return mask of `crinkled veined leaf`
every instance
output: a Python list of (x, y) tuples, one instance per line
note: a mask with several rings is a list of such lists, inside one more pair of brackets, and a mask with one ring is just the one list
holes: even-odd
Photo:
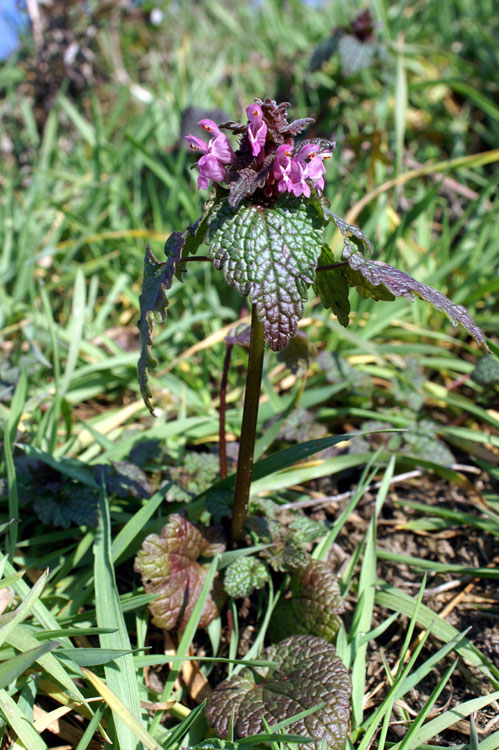
[[(314, 291), (320, 298), (322, 305), (327, 309), (331, 309), (338, 319), (341, 325), (347, 327), (349, 323), (349, 317), (350, 307), (348, 295), (349, 293), (349, 287), (342, 267), (317, 272), (313, 287)], [(323, 266), (331, 265), (335, 263), (335, 258), (330, 248), (324, 244), (319, 258), (318, 265)]]
[(327, 220), (334, 223), (338, 230), (355, 245), (357, 249), (365, 255), (372, 256), (374, 253), (372, 244), (361, 229), (357, 226), (348, 224), (345, 220), (337, 216), (324, 206), (321, 207)]
[(450, 466), (455, 463), (455, 458), (451, 452), (445, 444), (437, 438), (438, 429), (438, 425), (430, 420), (423, 420), (414, 423), (403, 434), (403, 438), (406, 446), (403, 450), (404, 453), (408, 453), (444, 466)]
[(270, 545), (260, 553), (274, 570), (282, 572), (305, 566), (309, 557), (304, 548), (305, 546), (296, 536), (279, 522), (271, 517), (257, 516), (252, 515), (247, 517), (247, 526), (258, 535), (260, 542)]
[(244, 296), (249, 295), (251, 302), (256, 305), (258, 315), (264, 326), (265, 337), (273, 350), (282, 350), (295, 333), (307, 296), (307, 288), (313, 282), (318, 258), (321, 251), (323, 222), (313, 202), (286, 197), (272, 208), (242, 205), (236, 213), (225, 203), (216, 210), (209, 227), (210, 255), (216, 268), (223, 271), (227, 283), (233, 286)]
[[(134, 568), (141, 576), (146, 593), (160, 594), (158, 598), (149, 605), (154, 624), (167, 630), (183, 630), (187, 624), (193, 608), (200, 594), (206, 575), (207, 567), (198, 562), (198, 557), (209, 558), (224, 551), (225, 546), (220, 537), (220, 530), (216, 528), (208, 529), (196, 526), (181, 514), (174, 514), (169, 517), (169, 523), (163, 527), (161, 535), (151, 534), (145, 540), (136, 558)], [(217, 578), (208, 597), (198, 627), (206, 627), (219, 613), (224, 601), (223, 585)]]
[(328, 531), (328, 527), (323, 521), (316, 521), (307, 516), (296, 516), (291, 522), (288, 527), (289, 531), (291, 531), (294, 537), (299, 538), (303, 545), (304, 544), (313, 542), (321, 537), (326, 535)]
[(168, 305), (167, 290), (171, 288), (174, 275), (180, 279), (181, 272), (176, 271), (178, 261), (196, 253), (206, 233), (210, 213), (218, 198), (214, 195), (205, 205), (203, 213), (199, 220), (184, 232), (173, 232), (165, 243), (164, 251), (167, 258), (166, 262), (161, 262), (156, 258), (148, 243), (145, 254), (142, 292), (139, 298), (140, 312), (140, 317), (138, 326), (140, 335), (140, 355), (138, 365), (138, 378), (141, 394), (148, 409), (153, 415), (152, 394), (148, 384), (147, 369), (153, 369), (158, 365), (151, 352), (153, 328), (156, 321), (164, 322)]
[(370, 67), (379, 49), (379, 43), (375, 40), (359, 40), (355, 35), (344, 34), (339, 42), (339, 53), (341, 64), (342, 73), (346, 76), (353, 75)]
[(316, 413), (302, 407), (298, 407), (293, 410), (284, 423), (279, 433), (278, 438), (291, 442), (303, 442), (324, 437), (328, 432), (327, 427), (316, 420)]
[(204, 504), (205, 508), (211, 515), (214, 523), (218, 523), (225, 517), (230, 517), (232, 510), (234, 492), (230, 489), (224, 488), (218, 488), (214, 489), (210, 489), (204, 493)]
[(492, 386), (499, 383), (499, 361), (491, 355), (485, 355), (480, 358), (471, 374), (471, 379), (478, 384), (482, 386)]
[(98, 522), (98, 495), (95, 490), (80, 483), (66, 480), (59, 491), (43, 487), (31, 488), (31, 497), (33, 501), (33, 508), (40, 521), (44, 524), (65, 528), (84, 525), (97, 526)]
[(273, 640), (278, 640), (288, 635), (309, 633), (324, 638), (329, 642), (333, 641), (341, 625), (341, 620), (339, 616), (344, 610), (344, 604), (341, 598), (338, 582), (336, 577), (327, 563), (319, 560), (310, 560), (306, 566), (296, 569), (291, 573), (290, 584), (291, 598), (281, 599), (273, 613), (270, 628), (270, 635)]
[(249, 596), (254, 590), (262, 588), (269, 579), (268, 569), (263, 562), (251, 556), (237, 558), (225, 571), (224, 586), (227, 593), (232, 597), (237, 598)]
[(387, 295), (395, 297), (402, 297), (414, 301), (417, 296), (431, 303), (439, 310), (445, 313), (454, 325), (460, 324), (467, 332), (471, 334), (482, 348), (489, 351), (483, 332), (478, 328), (464, 306), (453, 303), (440, 292), (417, 281), (407, 274), (383, 262), (366, 259), (360, 252), (355, 252), (352, 246), (345, 241), (345, 248), (342, 256), (350, 264), (346, 269), (347, 278), (350, 284), (357, 287), (359, 293), (366, 292), (375, 299), (388, 299)]
[(210, 487), (218, 473), (219, 467), (219, 462), (218, 457), (213, 454), (206, 452), (185, 452), (181, 466), (173, 467), (169, 470), (170, 476), (174, 483), (167, 493), (165, 498), (167, 502), (178, 502), (187, 503), (191, 501), (194, 497)]
[[(246, 669), (230, 679), (219, 684), (207, 701), (206, 714), (208, 722), (220, 737), (227, 737), (230, 722), (234, 715), (234, 730), (237, 737), (246, 737), (264, 730), (263, 718), (270, 727), (307, 709), (319, 706), (318, 710), (286, 727), (288, 733), (315, 738), (315, 747), (321, 742), (331, 750), (342, 750), (345, 744), (349, 723), (349, 703), (351, 690), (349, 677), (333, 646), (323, 639), (310, 635), (292, 636), (269, 648), (262, 654), (262, 658), (277, 662), (277, 666), (266, 669), (264, 681), (256, 684), (254, 674)], [(300, 748), (312, 746), (304, 743)]]

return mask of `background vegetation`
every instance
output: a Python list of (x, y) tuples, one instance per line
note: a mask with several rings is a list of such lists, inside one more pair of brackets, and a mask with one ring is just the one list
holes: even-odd
[[(371, 2), (374, 31), (361, 33), (350, 25), (365, 4), (332, 2), (313, 7), (297, 0), (260, 2), (68, 3), (56, 1), (43, 12), (39, 27), (0, 68), (0, 415), (4, 436), (0, 486), (3, 540), (0, 639), (0, 723), (4, 747), (76, 747), (102, 747), (107, 732), (117, 747), (186, 747), (204, 739), (207, 725), (196, 707), (226, 667), (175, 662), (172, 671), (160, 667), (176, 655), (257, 657), (273, 595), (268, 586), (242, 607), (231, 602), (231, 630), (225, 614), (196, 636), (195, 615), (180, 641), (149, 624), (146, 596), (131, 566), (144, 537), (213, 481), (212, 456), (217, 454), (219, 389), (227, 331), (247, 313), (245, 303), (207, 263), (191, 264), (182, 284), (174, 281), (167, 323), (156, 329), (157, 372), (151, 383), (158, 416), (152, 420), (139, 397), (136, 379), (138, 302), (146, 241), (160, 258), (168, 234), (197, 220), (204, 201), (180, 136), (187, 107), (217, 108), (238, 120), (254, 96), (292, 101), (292, 117), (316, 116), (312, 133), (337, 140), (337, 151), (328, 166), (326, 192), (334, 212), (361, 226), (377, 248), (377, 258), (392, 263), (469, 308), (497, 356), (499, 252), (497, 173), (499, 124), (497, 16), (493, 1)], [(252, 491), (324, 523), (327, 534), (313, 553), (337, 569), (347, 609), (337, 647), (354, 680), (351, 748), (453, 746), (491, 750), (499, 747), (498, 700), (497, 564), (499, 419), (496, 359), (481, 360), (475, 345), (424, 303), (354, 301), (352, 321), (346, 330), (311, 297), (301, 327), (310, 342), (308, 362), (292, 369), (271, 352), (266, 357), (258, 457), (324, 435), (394, 427), (408, 430), (349, 439), (308, 460), (257, 478)], [(229, 374), (227, 428), (233, 448), (238, 440), (246, 351), (236, 346)], [(164, 503), (172, 480), (177, 492)]]

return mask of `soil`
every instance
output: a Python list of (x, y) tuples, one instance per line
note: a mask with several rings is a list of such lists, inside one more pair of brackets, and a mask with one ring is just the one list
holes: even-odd
[[(476, 490), (470, 498), (470, 488), (459, 488), (441, 479), (423, 477), (414, 481), (397, 485), (390, 491), (379, 516), (377, 540), (379, 548), (403, 555), (472, 567), (498, 566), (499, 560), (499, 546), (491, 534), (483, 534), (473, 525), (454, 526), (447, 520), (442, 531), (434, 531), (407, 529), (406, 525), (423, 516), (406, 505), (408, 501), (449, 508), (456, 511), (476, 513), (479, 496)], [(494, 664), (499, 665), (499, 592), (497, 580), (444, 573), (428, 573), (423, 603), (440, 614), (460, 632), (470, 628), (467, 638)], [(377, 705), (389, 690), (383, 661), (391, 668), (397, 663), (408, 622), (403, 616), (378, 639), (369, 643), (367, 694), (367, 706)], [(429, 716), (431, 718), (465, 701), (494, 690), (482, 672), (460, 660), (447, 685)], [(367, 492), (345, 525), (332, 552), (331, 563), (340, 569), (362, 541), (374, 508), (375, 495)], [(399, 741), (406, 731), (402, 709), (411, 717), (415, 717), (456, 655), (452, 653), (404, 699), (404, 706), (395, 708), (388, 740)], [(423, 579), (423, 570), (380, 559), (377, 576), (413, 597), (417, 596)], [(479, 740), (499, 729), (499, 704), (495, 702), (474, 716)], [(462, 720), (432, 740), (432, 745), (447, 746), (469, 742), (470, 724), (468, 720)], [(416, 666), (444, 644), (430, 635)], [(347, 611), (344, 617), (347, 625), (356, 603), (355, 594), (347, 595)], [(392, 613), (376, 606), (373, 628)], [(483, 487), (488, 480), (483, 476), (475, 484), (476, 488)], [(321, 511), (316, 517), (332, 518), (328, 512)], [(333, 509), (335, 518), (343, 511), (341, 506)], [(412, 649), (421, 630), (416, 628)]]

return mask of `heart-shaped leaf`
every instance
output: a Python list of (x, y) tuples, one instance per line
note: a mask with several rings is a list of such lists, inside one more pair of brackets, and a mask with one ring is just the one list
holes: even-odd
[(278, 640), (288, 635), (308, 633), (325, 638), (329, 642), (333, 641), (341, 625), (341, 620), (339, 616), (344, 610), (344, 604), (341, 598), (338, 582), (336, 577), (328, 564), (319, 560), (310, 560), (307, 565), (292, 571), (289, 586), (291, 597), (280, 600), (272, 616), (270, 627), (270, 635), (272, 639)]
[[(219, 736), (226, 738), (232, 720), (235, 733), (238, 737), (246, 737), (264, 730), (263, 719), (267, 722), (270, 728), (277, 723), (300, 713), (307, 709), (317, 707), (316, 711), (286, 727), (288, 732), (305, 737), (312, 737), (316, 741), (313, 746), (323, 745), (331, 750), (340, 750), (344, 747), (349, 725), (351, 685), (346, 669), (336, 654), (335, 648), (323, 639), (310, 635), (300, 635), (287, 638), (280, 643), (269, 648), (262, 654), (262, 658), (276, 662), (276, 666), (258, 672), (263, 674), (263, 678), (256, 679), (254, 671), (245, 670), (218, 685), (207, 701), (206, 710), (207, 720)], [(311, 744), (305, 743), (300, 748), (310, 748)]]
[[(168, 524), (162, 528), (161, 535), (151, 534), (144, 540), (143, 545), (136, 558), (134, 568), (141, 575), (146, 593), (154, 593), (159, 595), (157, 599), (149, 604), (154, 624), (167, 630), (181, 630), (185, 629), (206, 577), (207, 567), (198, 561), (198, 557), (209, 558), (225, 550), (225, 544), (221, 541), (219, 528), (206, 529), (193, 524), (181, 514), (174, 514), (169, 517)], [(213, 588), (208, 597), (198, 627), (206, 627), (219, 613), (225, 598), (222, 582), (216, 578)]]
[(223, 271), (226, 282), (235, 287), (241, 295), (250, 297), (251, 302), (256, 305), (259, 318), (263, 322), (265, 337), (274, 351), (282, 350), (296, 331), (298, 321), (302, 314), (308, 287), (314, 281), (316, 264), (322, 250), (322, 233), (324, 222), (319, 212), (315, 201), (306, 201), (286, 196), (272, 207), (253, 205), (242, 205), (236, 212), (226, 203), (219, 206), (213, 213), (208, 230), (210, 245), (210, 255), (216, 268)]
[(268, 569), (263, 562), (252, 556), (246, 556), (237, 559), (229, 565), (225, 573), (224, 583), (224, 587), (227, 593), (234, 598), (247, 597), (256, 589), (261, 589), (269, 579)]

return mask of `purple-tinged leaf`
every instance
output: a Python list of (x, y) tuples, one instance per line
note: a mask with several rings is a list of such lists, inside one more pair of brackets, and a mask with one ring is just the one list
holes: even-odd
[(239, 323), (233, 327), (225, 337), (225, 342), (229, 345), (239, 345), (245, 348), (249, 347), (251, 339), (251, 325)]
[(232, 120), (230, 120), (219, 124), (219, 129), (229, 129), (232, 133), (237, 135), (241, 134), (246, 133), (248, 125), (246, 124), (239, 123)]
[(223, 271), (226, 282), (235, 287), (242, 296), (249, 295), (251, 302), (256, 305), (259, 318), (264, 323), (264, 334), (272, 349), (276, 351), (283, 349), (295, 333), (307, 296), (307, 288), (313, 282), (318, 258), (321, 252), (323, 222), (313, 202), (285, 197), (273, 208), (251, 205), (242, 205), (236, 213), (226, 204), (222, 205), (215, 211), (209, 227), (210, 255), (216, 268)]
[(246, 669), (218, 685), (207, 701), (206, 714), (208, 722), (220, 737), (226, 738), (232, 720), (236, 737), (245, 737), (264, 731), (263, 719), (270, 727), (307, 709), (318, 707), (313, 713), (287, 726), (287, 731), (292, 734), (315, 739), (313, 744), (304, 743), (296, 746), (303, 749), (321, 745), (330, 750), (343, 750), (349, 726), (351, 686), (347, 671), (336, 654), (335, 648), (323, 639), (310, 635), (292, 636), (269, 648), (262, 654), (262, 658), (276, 662), (276, 666), (257, 671), (264, 677), (256, 683), (254, 673)]
[(372, 256), (374, 253), (373, 246), (364, 233), (358, 226), (348, 224), (343, 218), (337, 216), (328, 209), (323, 206), (323, 211), (326, 219), (333, 222), (339, 231), (352, 242), (356, 245), (358, 250), (364, 255)]
[(370, 296), (376, 299), (388, 299), (392, 297), (403, 297), (413, 302), (417, 297), (429, 302), (440, 311), (445, 313), (454, 325), (460, 324), (470, 334), (474, 337), (479, 346), (489, 351), (483, 332), (478, 328), (465, 308), (452, 302), (440, 292), (417, 281), (407, 274), (383, 262), (366, 259), (360, 252), (355, 252), (353, 247), (345, 242), (343, 257), (350, 265), (346, 269), (346, 274), (349, 284), (356, 287), (362, 296)]
[(165, 243), (164, 251), (167, 258), (166, 262), (161, 262), (156, 258), (148, 243), (145, 254), (142, 292), (139, 298), (140, 316), (138, 325), (140, 337), (140, 354), (138, 364), (138, 379), (141, 394), (148, 409), (154, 416), (154, 408), (151, 401), (152, 393), (148, 384), (147, 370), (156, 368), (157, 362), (151, 352), (153, 330), (156, 321), (164, 322), (166, 317), (166, 310), (169, 304), (167, 292), (171, 287), (175, 274), (180, 281), (184, 268), (179, 272), (176, 264), (182, 259), (196, 253), (205, 236), (211, 212), (218, 198), (215, 193), (206, 203), (202, 215), (196, 223), (183, 232), (173, 232)]
[(140, 338), (140, 355), (138, 363), (138, 379), (141, 393), (145, 403), (150, 412), (154, 415), (154, 409), (151, 401), (152, 393), (148, 384), (147, 369), (157, 367), (157, 360), (151, 355), (152, 335), (156, 320), (164, 322), (168, 305), (167, 290), (171, 288), (175, 271), (175, 266), (181, 256), (181, 251), (184, 241), (181, 232), (174, 232), (167, 241), (169, 248), (168, 260), (163, 263), (156, 259), (148, 243), (146, 248), (142, 293), (139, 298), (140, 312), (139, 326)]
[[(146, 593), (159, 594), (158, 598), (149, 605), (154, 624), (166, 630), (183, 630), (186, 626), (204, 583), (208, 566), (198, 562), (198, 558), (209, 558), (224, 551), (225, 545), (221, 538), (221, 532), (219, 528), (208, 529), (194, 525), (181, 514), (174, 514), (169, 517), (168, 524), (162, 528), (161, 535), (151, 534), (144, 540), (143, 545), (136, 558), (134, 568), (141, 576)], [(205, 604), (198, 627), (206, 627), (219, 613), (225, 597), (221, 581), (216, 579)]]
[(344, 610), (344, 604), (340, 594), (337, 578), (327, 563), (319, 560), (310, 560), (306, 566), (296, 569), (291, 574), (289, 587), (291, 594), (290, 598), (280, 600), (272, 616), (270, 627), (270, 637), (275, 641), (287, 636), (307, 633), (324, 638), (329, 642), (333, 641), (341, 625), (341, 620), (339, 616)]
[(256, 170), (250, 166), (239, 169), (229, 181), (229, 195), (228, 202), (231, 208), (236, 210), (239, 206), (243, 199), (253, 194), (259, 188), (263, 188), (271, 170), (274, 160), (274, 154), (268, 154), (265, 158), (262, 165)]
[(283, 141), (291, 140), (293, 138), (315, 121), (313, 118), (302, 118), (293, 121), (282, 128), (279, 132), (283, 139)]

